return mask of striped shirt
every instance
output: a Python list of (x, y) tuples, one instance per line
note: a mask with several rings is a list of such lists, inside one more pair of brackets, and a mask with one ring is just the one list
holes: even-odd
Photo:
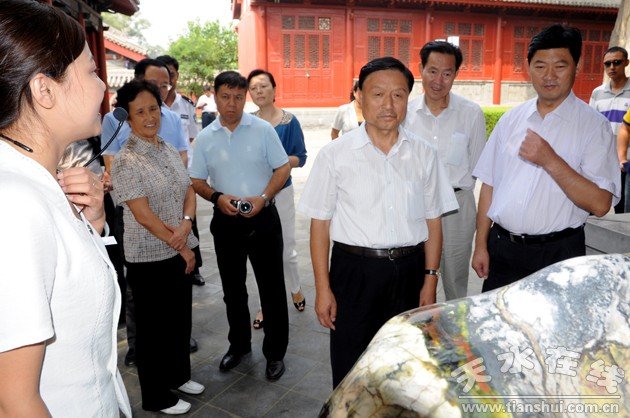
[(616, 140), (618, 132), (625, 114), (630, 107), (630, 79), (628, 79), (623, 89), (615, 94), (611, 89), (609, 81), (594, 89), (588, 104), (607, 118), (611, 125), (614, 140)]

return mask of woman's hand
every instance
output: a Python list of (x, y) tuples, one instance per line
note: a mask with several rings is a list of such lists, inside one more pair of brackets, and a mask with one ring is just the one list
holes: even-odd
[(76, 205), (86, 218), (97, 230), (99, 234), (102, 232), (105, 222), (104, 197), (103, 185), (100, 178), (95, 173), (84, 167), (73, 167), (62, 171), (57, 174), (58, 182), (69, 200), (71, 202)]
[(184, 246), (184, 247), (179, 253), (186, 263), (186, 267), (185, 272), (186, 274), (190, 274), (193, 270), (196, 262), (194, 253), (188, 246)]
[(173, 233), (173, 234), (167, 243), (169, 246), (179, 252), (187, 243), (187, 238), (190, 233), (192, 227), (192, 223), (188, 220), (184, 220), (178, 227), (174, 227), (170, 225), (165, 224), (166, 228)]

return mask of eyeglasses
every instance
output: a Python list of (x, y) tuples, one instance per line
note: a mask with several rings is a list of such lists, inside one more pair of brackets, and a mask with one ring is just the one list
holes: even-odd
[(607, 68), (611, 66), (612, 65), (616, 67), (617, 66), (621, 65), (625, 60), (617, 59), (615, 60), (609, 61), (605, 61), (603, 65)]

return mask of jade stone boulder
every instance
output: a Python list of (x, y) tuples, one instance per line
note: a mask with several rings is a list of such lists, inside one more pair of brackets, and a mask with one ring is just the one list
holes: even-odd
[(382, 327), (361, 357), (321, 410), (320, 417), (630, 417), (630, 386), (628, 382), (630, 367), (630, 257), (618, 254), (577, 257), (557, 263), (511, 285), (483, 294), (413, 310), (394, 317)]

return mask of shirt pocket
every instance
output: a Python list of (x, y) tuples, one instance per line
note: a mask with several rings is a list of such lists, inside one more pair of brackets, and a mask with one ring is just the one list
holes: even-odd
[(408, 219), (414, 221), (425, 219), (425, 213), (424, 190), (423, 183), (419, 181), (405, 181), (405, 192), (406, 212)]
[(448, 152), (446, 158), (446, 164), (454, 166), (459, 166), (463, 163), (464, 157), (468, 148), (469, 138), (467, 134), (460, 132), (454, 132), (449, 139), (448, 146)]

